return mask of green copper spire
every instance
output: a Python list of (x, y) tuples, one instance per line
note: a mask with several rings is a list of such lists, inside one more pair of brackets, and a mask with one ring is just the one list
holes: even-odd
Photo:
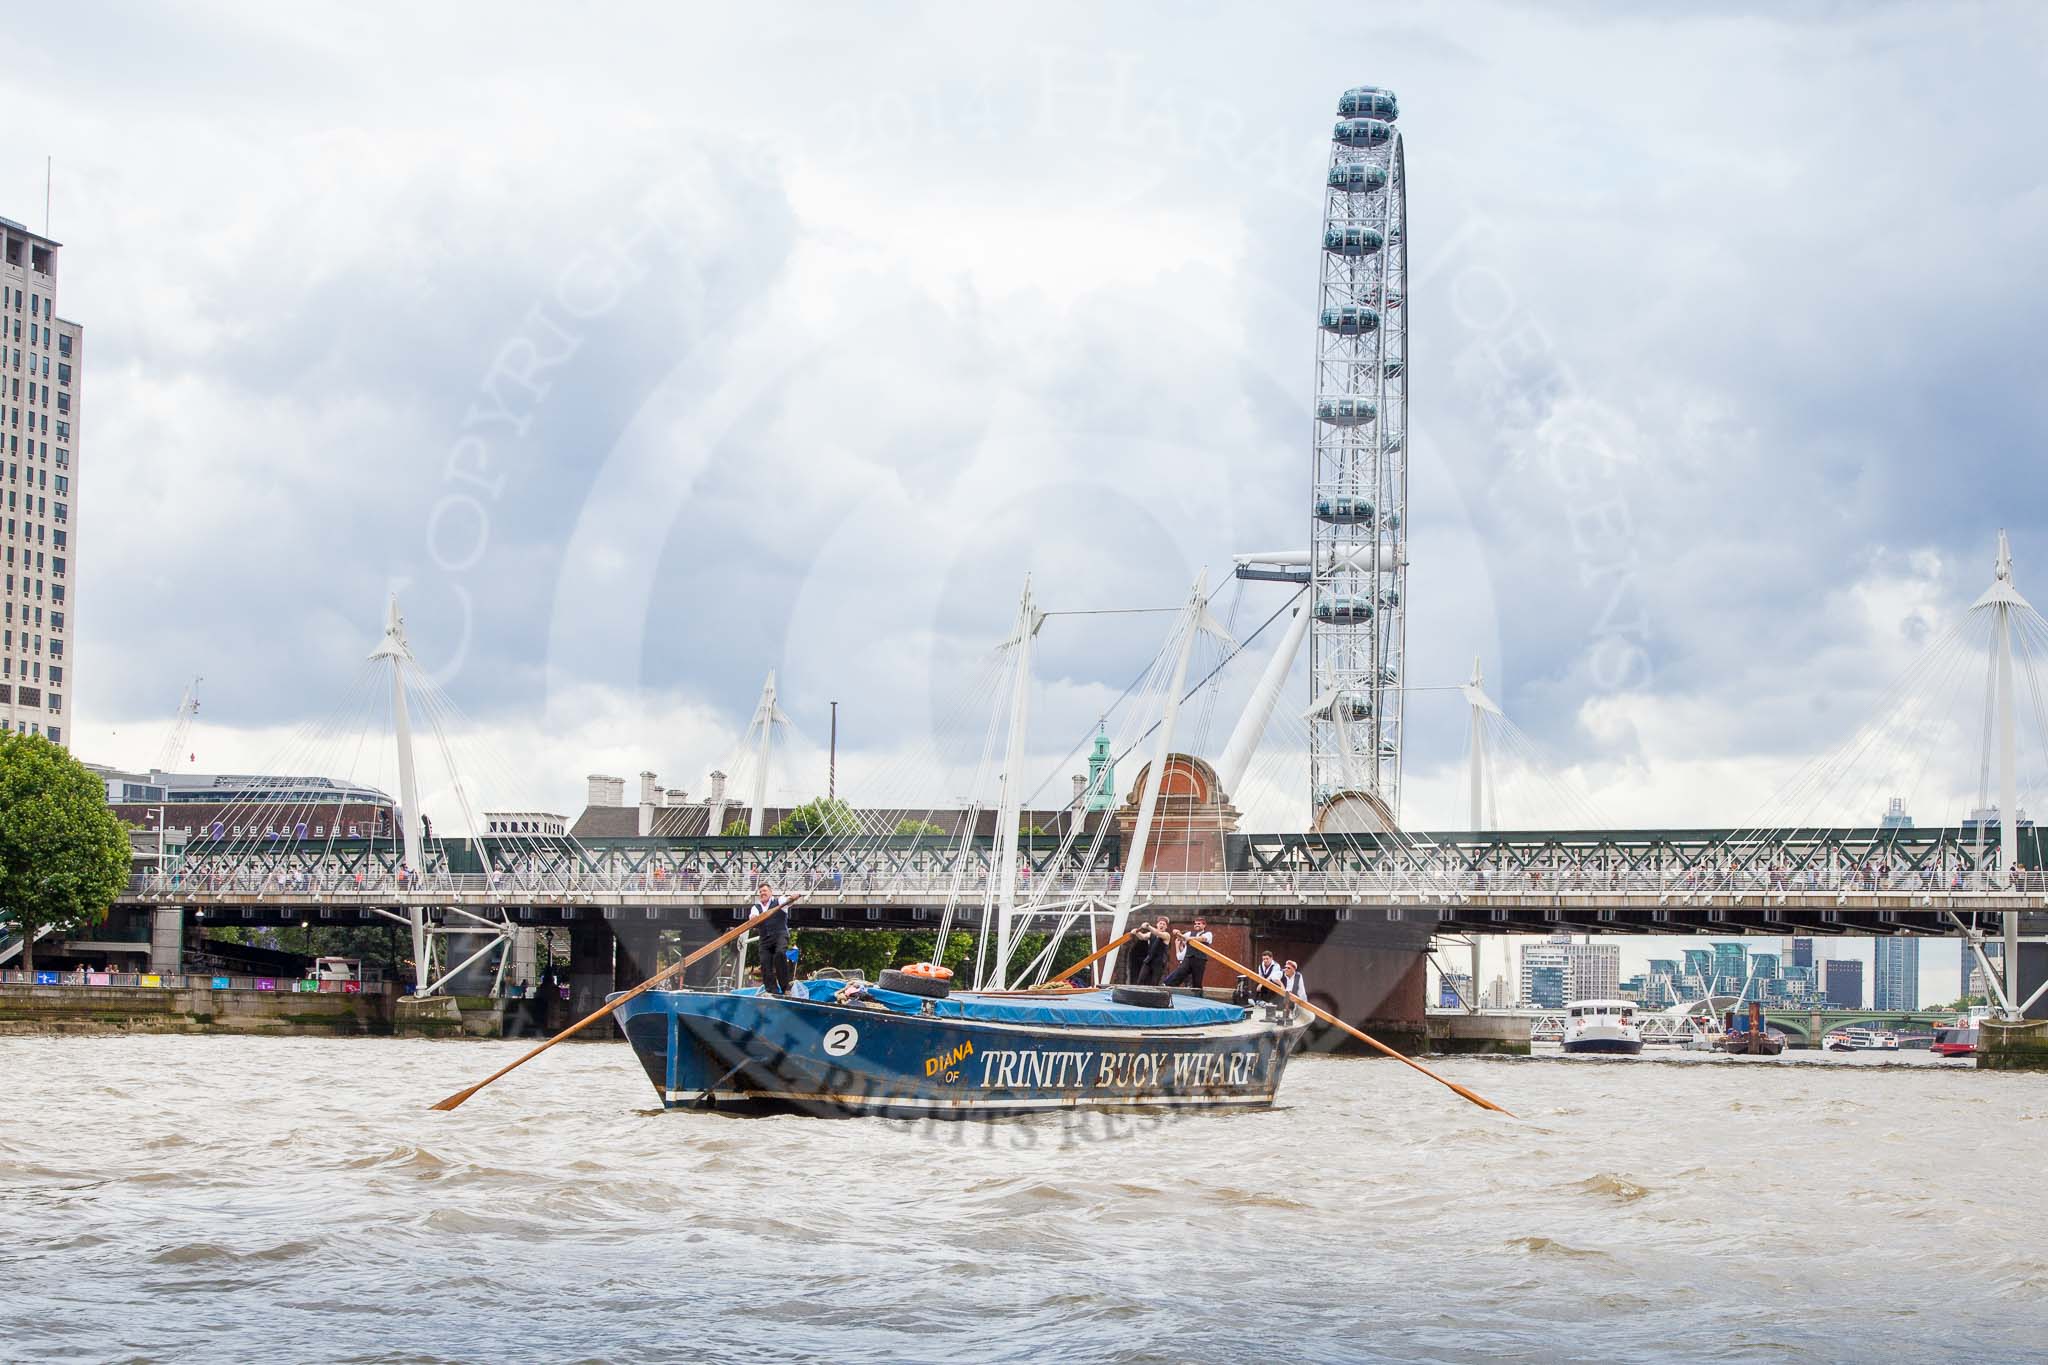
[(1109, 810), (1115, 803), (1115, 775), (1110, 742), (1100, 726), (1089, 761), (1087, 811)]

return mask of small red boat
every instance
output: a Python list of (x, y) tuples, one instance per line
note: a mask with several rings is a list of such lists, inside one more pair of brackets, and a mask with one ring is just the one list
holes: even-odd
[(1978, 1030), (1973, 1024), (1938, 1029), (1931, 1049), (1935, 1054), (1945, 1057), (1972, 1057), (1977, 1050)]

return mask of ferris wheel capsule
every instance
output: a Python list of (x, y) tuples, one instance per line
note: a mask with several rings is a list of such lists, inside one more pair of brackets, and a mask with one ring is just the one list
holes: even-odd
[(1363, 398), (1347, 395), (1324, 397), (1318, 400), (1317, 413), (1318, 419), (1335, 426), (1356, 426), (1372, 422), (1378, 413), (1373, 403)]
[(1346, 494), (1336, 494), (1318, 498), (1315, 507), (1316, 517), (1322, 521), (1339, 524), (1353, 524), (1371, 521), (1376, 513), (1371, 500)]
[(1383, 234), (1373, 228), (1353, 224), (1333, 225), (1325, 231), (1324, 243), (1325, 250), (1334, 254), (1351, 257), (1365, 256), (1380, 251), (1386, 242)]
[(1329, 188), (1355, 193), (1376, 191), (1385, 188), (1390, 178), (1387, 169), (1370, 161), (1356, 160), (1333, 163), (1329, 168), (1327, 182)]
[(1334, 141), (1346, 147), (1373, 148), (1384, 146), (1394, 138), (1393, 124), (1377, 119), (1357, 118), (1340, 120), (1334, 127), (1332, 136)]
[(1371, 307), (1360, 305), (1343, 305), (1323, 309), (1319, 322), (1323, 329), (1341, 335), (1351, 336), (1367, 334), (1375, 331), (1379, 328), (1380, 318), (1378, 312)]
[(1391, 122), (1398, 118), (1398, 102), (1393, 92), (1379, 87), (1362, 86), (1348, 89), (1340, 96), (1337, 106), (1338, 114), (1346, 118), (1369, 117)]
[(1317, 601), (1314, 608), (1314, 618), (1327, 622), (1344, 623), (1369, 620), (1374, 612), (1371, 602), (1363, 597), (1346, 594), (1327, 595)]

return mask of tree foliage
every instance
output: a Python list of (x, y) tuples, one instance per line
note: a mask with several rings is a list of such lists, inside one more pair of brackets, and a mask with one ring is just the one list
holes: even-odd
[(209, 920), (203, 942), (263, 948), (312, 958), (334, 956), (358, 960), (366, 967), (380, 967), (387, 979), (406, 980), (411, 976), (411, 948), (405, 932), (395, 925), (318, 926), (292, 925), (274, 927), (227, 925), (212, 925)]
[(859, 831), (859, 821), (849, 804), (842, 800), (821, 797), (792, 810), (767, 831), (769, 835), (805, 837), (853, 835)]
[(897, 836), (918, 837), (944, 836), (946, 831), (940, 826), (925, 820), (906, 818), (899, 821), (892, 832)]
[(23, 968), (34, 970), (34, 937), (47, 928), (67, 933), (102, 921), (128, 876), (131, 856), (127, 829), (107, 807), (104, 784), (58, 744), (38, 736), (0, 732), (0, 916), (24, 936)]

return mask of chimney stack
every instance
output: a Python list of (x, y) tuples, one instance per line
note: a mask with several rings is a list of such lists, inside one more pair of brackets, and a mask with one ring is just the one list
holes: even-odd
[(592, 774), (588, 776), (587, 804), (593, 807), (617, 807), (623, 805), (624, 779), (602, 774)]
[(719, 771), (709, 773), (709, 795), (705, 804), (707, 809), (705, 833), (711, 836), (717, 836), (723, 833), (723, 814), (726, 806), (725, 789), (727, 775)]
[(638, 811), (638, 834), (643, 837), (651, 835), (654, 831), (655, 815), (659, 793), (657, 776), (653, 771), (643, 771), (640, 775), (640, 787)]

